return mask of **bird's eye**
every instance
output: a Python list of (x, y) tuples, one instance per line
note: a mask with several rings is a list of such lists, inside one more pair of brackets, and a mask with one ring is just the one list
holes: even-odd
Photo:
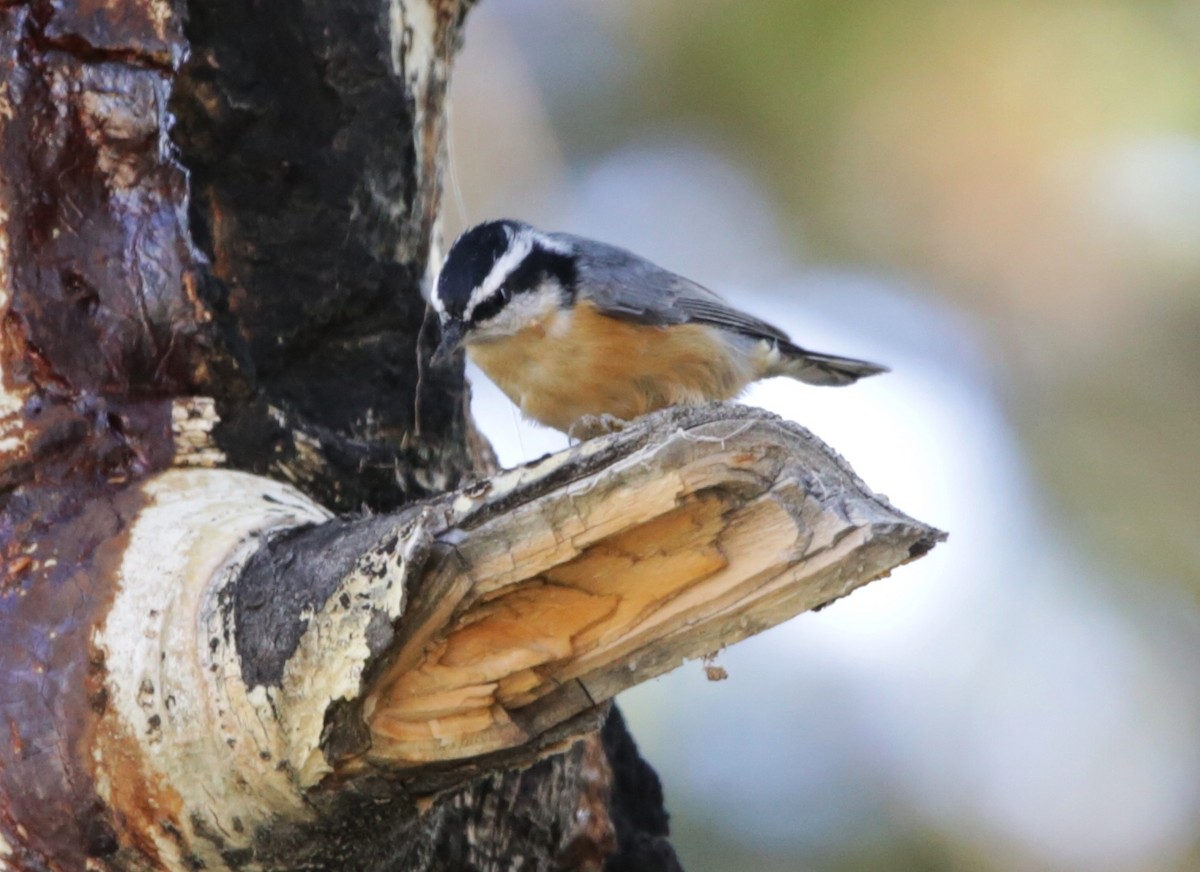
[(511, 292), (507, 285), (500, 287), (497, 291), (478, 305), (475, 309), (471, 319), (473, 323), (480, 323), (488, 320), (496, 315), (511, 300)]

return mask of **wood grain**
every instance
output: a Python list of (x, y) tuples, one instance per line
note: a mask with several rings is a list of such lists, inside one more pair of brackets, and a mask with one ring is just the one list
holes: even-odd
[(700, 409), (676, 409), (648, 417), (626, 432), (595, 440), (494, 479), (478, 497), (459, 496), (447, 527), (434, 538), (452, 548), (453, 559), (410, 582), (411, 600), (388, 665), (376, 671), (365, 690), (363, 712), (372, 739), (369, 753), (354, 765), (419, 766), (511, 749), (632, 686), (812, 608), (827, 604), (929, 550), (944, 534), (907, 517), (866, 488), (843, 461), (805, 430), (759, 411), (718, 404)]

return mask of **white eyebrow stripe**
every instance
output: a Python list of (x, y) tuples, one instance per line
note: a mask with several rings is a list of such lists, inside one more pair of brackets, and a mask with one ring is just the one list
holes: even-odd
[(495, 263), (485, 279), (472, 293), (464, 309), (463, 320), (470, 323), (476, 307), (497, 293), (500, 288), (510, 275), (531, 252), (533, 245), (533, 234), (529, 228), (523, 228), (510, 235), (509, 246), (505, 252)]
[(570, 244), (555, 239), (550, 235), (536, 231), (531, 228), (530, 236), (544, 249), (557, 254), (564, 255), (570, 255), (573, 250)]
[(446, 312), (444, 304), (440, 297), (436, 281), (430, 294), (430, 303), (440, 318), (445, 319)]

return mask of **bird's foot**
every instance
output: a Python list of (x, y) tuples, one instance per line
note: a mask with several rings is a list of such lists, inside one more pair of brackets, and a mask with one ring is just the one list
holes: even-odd
[(572, 424), (567, 433), (569, 439), (573, 442), (580, 442), (598, 436), (621, 431), (628, 426), (629, 422), (608, 413), (604, 413), (600, 415), (585, 415)]

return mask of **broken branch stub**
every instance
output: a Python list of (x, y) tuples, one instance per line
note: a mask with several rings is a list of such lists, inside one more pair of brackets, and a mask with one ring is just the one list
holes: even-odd
[[(866, 488), (845, 463), (807, 431), (762, 412), (731, 406), (673, 410), (642, 420), (624, 432), (592, 441), (482, 482), (408, 515), (341, 580), (326, 603), (362, 600), (366, 590), (401, 590), (408, 601), (386, 612), (396, 631), (380, 631), (354, 674), (365, 676), (350, 711), (325, 730), (325, 760), (344, 774), (375, 767), (406, 769), (451, 764), (526, 746), (634, 684), (833, 600), (929, 550), (944, 535), (903, 515)], [(302, 637), (290, 662), (308, 662), (318, 671), (326, 653), (308, 650)], [(311, 680), (307, 669), (295, 673), (298, 682)], [(254, 660), (252, 644), (242, 654)]]
[(806, 430), (759, 411), (720, 404), (700, 409), (675, 409), (644, 419), (623, 433), (594, 440), (479, 484), (455, 497), (439, 529), (424, 533), (441, 546), (421, 577), (406, 582), (410, 598), (393, 646), (368, 676), (361, 701), (370, 746), (351, 766), (421, 767), (516, 748), (635, 684), (845, 595), (932, 548), (945, 535), (904, 515), (869, 490), (840, 458)]
[[(222, 853), (250, 846), (256, 825), (315, 814), (304, 794), (366, 773), (401, 778), (408, 793), (449, 787), (485, 767), (521, 765), (595, 726), (599, 706), (621, 690), (839, 597), (931, 549), (945, 534), (906, 516), (869, 491), (840, 458), (802, 428), (755, 409), (718, 405), (658, 412), (629, 427), (393, 515), (337, 520), (287, 486), (233, 471), (180, 469), (147, 481), (122, 562), (122, 591), (96, 641), (109, 652), (109, 700), (100, 732), (104, 759), (127, 759), (131, 742), (145, 745), (140, 772), (147, 786), (170, 784), (177, 833), (202, 860), (205, 832), (223, 831)], [(104, 797), (129, 819), (149, 789)]]

